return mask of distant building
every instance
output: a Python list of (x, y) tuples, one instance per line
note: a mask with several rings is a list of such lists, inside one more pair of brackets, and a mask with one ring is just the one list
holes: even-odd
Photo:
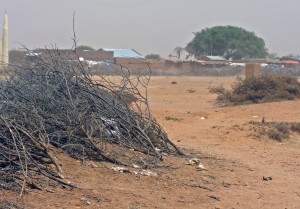
[(86, 63), (90, 67), (100, 64), (104, 64), (107, 66), (114, 64), (131, 67), (135, 69), (144, 68), (148, 65), (145, 64), (144, 58), (141, 54), (136, 51), (132, 49), (118, 49), (102, 48), (96, 51), (90, 50), (76, 50), (76, 54), (73, 50), (65, 49), (37, 49), (30, 52), (26, 54), (28, 59), (33, 59), (37, 56), (39, 56), (46, 59), (49, 58), (51, 59), (51, 54), (57, 54), (62, 57), (64, 57), (72, 61), (80, 61)]
[(215, 61), (213, 62), (220, 61), (226, 61), (226, 59), (220, 56), (199, 56), (198, 55), (197, 60), (208, 61)]
[(50, 55), (54, 53), (58, 54), (59, 56), (64, 57), (72, 61), (79, 61), (77, 60), (84, 62), (90, 66), (98, 64), (107, 63), (111, 64), (112, 62), (113, 64), (113, 52), (107, 51), (92, 51), (80, 50), (76, 50), (76, 54), (73, 50), (65, 49), (36, 49), (31, 52), (26, 54), (28, 58), (32, 59), (36, 56), (40, 56), (45, 59), (50, 58)]
[(98, 50), (99, 52), (103, 51), (104, 52), (113, 52), (113, 63), (117, 65), (121, 65), (131, 69), (143, 69), (147, 68), (147, 64), (145, 63), (144, 56), (143, 56), (139, 53), (133, 49), (116, 49), (106, 48), (102, 48)]
[(281, 63), (286, 64), (300, 64), (300, 57), (296, 56), (283, 56), (280, 60)]
[(106, 48), (102, 48), (98, 50), (98, 51), (102, 52), (100, 51), (109, 52), (113, 52), (113, 57), (116, 58), (145, 58), (142, 55), (133, 49), (116, 49)]

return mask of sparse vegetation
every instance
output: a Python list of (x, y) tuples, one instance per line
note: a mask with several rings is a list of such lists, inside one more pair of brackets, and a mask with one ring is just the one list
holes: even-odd
[(294, 122), (296, 123), (292, 123), (291, 126), (291, 130), (296, 132), (300, 133), (300, 122)]
[(279, 123), (275, 123), (274, 128), (283, 134), (283, 135), (288, 136), (289, 134), (289, 125), (287, 123), (283, 122), (277, 122)]
[(161, 59), (160, 55), (156, 54), (149, 54), (145, 56), (145, 59)]
[(190, 93), (195, 93), (197, 91), (193, 89), (188, 89), (187, 92)]
[(273, 127), (268, 131), (268, 134), (269, 138), (278, 141), (282, 142), (284, 138), (285, 139), (289, 138), (289, 133), (290, 135), (289, 128), (288, 124), (283, 122), (278, 122), (280, 123), (275, 123)]
[(181, 121), (181, 119), (173, 116), (166, 116), (165, 119), (168, 120), (177, 121)]
[(216, 101), (220, 105), (238, 105), (252, 103), (259, 103), (276, 101), (283, 100), (291, 100), (300, 97), (300, 84), (296, 77), (288, 75), (273, 73), (268, 73), (262, 75), (258, 77), (253, 77), (245, 79), (239, 78), (237, 80), (231, 87), (231, 89), (227, 89), (223, 86), (218, 86), (209, 88), (210, 92), (218, 95)]
[(285, 139), (291, 138), (290, 137), (293, 132), (296, 134), (300, 134), (300, 123), (298, 122), (291, 123), (283, 122), (266, 122), (264, 123), (252, 121), (249, 123), (254, 126), (250, 128), (250, 130), (255, 131), (255, 135), (257, 138), (261, 138), (263, 136), (267, 136), (271, 139), (276, 141), (281, 142)]
[(282, 133), (275, 129), (271, 129), (270, 131), (269, 129), (268, 136), (269, 138), (274, 140), (282, 142), (281, 141), (283, 140), (284, 136)]
[(77, 46), (76, 49), (77, 50), (90, 51), (94, 51), (95, 49), (90, 46), (84, 45), (79, 45), (81, 46)]

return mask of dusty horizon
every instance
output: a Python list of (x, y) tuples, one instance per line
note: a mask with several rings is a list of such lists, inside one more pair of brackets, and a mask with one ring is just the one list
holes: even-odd
[(105, 0), (91, 0), (87, 1), (71, 0), (58, 1), (18, 0), (13, 1), (2, 0), (0, 16), (2, 21), (6, 10), (8, 15), (9, 23), (9, 49), (18, 49), (24, 45), (31, 49), (54, 45), (60, 48), (71, 48), (73, 32), (73, 14), (75, 10), (75, 27), (78, 45), (88, 45), (96, 49), (101, 48), (132, 48), (144, 55), (154, 53), (166, 57), (178, 46), (184, 47), (194, 37), (193, 33), (208, 27), (219, 25), (231, 25), (241, 27), (264, 39), (269, 52), (280, 55), (295, 54), (300, 54), (298, 41), (300, 34), (300, 30), (296, 23), (300, 16), (297, 9), (300, 5), (298, 0), (278, 1), (266, 0), (262, 1), (254, 0), (255, 1), (246, 0), (242, 2), (237, 0), (229, 0), (225, 2), (218, 0), (212, 2), (191, 0), (187, 2), (166, 0), (161, 2), (146, 0), (129, 0), (125, 2), (120, 0), (109, 1)]

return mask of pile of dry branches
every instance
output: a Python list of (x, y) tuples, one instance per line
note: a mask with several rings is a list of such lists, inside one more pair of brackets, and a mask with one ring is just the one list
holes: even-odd
[(75, 158), (83, 160), (87, 159), (106, 161), (123, 165), (138, 164), (143, 167), (154, 165), (157, 161), (162, 159), (162, 153), (180, 154), (179, 150), (169, 139), (165, 132), (152, 116), (149, 107), (147, 95), (147, 88), (150, 78), (150, 73), (146, 76), (132, 77), (127, 69), (122, 68), (122, 73), (119, 77), (93, 76), (87, 73), (83, 64), (79, 61), (70, 60), (68, 56), (61, 57), (58, 50), (49, 50), (47, 56), (35, 56), (17, 66), (12, 66), (7, 69), (6, 79), (1, 80), (0, 86), (0, 188), (11, 189), (18, 191), (22, 194), (29, 186), (40, 189), (46, 188), (45, 179), (71, 187), (73, 185), (63, 182), (63, 170), (57, 157), (57, 150), (61, 150)]

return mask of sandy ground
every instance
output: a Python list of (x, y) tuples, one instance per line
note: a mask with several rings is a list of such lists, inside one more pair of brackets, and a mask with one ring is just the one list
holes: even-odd
[[(154, 208), (168, 209), (182, 208), (300, 208), (300, 136), (294, 136), (281, 143), (273, 141), (263, 136), (255, 138), (255, 133), (248, 121), (261, 121), (263, 116), (268, 121), (300, 121), (300, 100), (232, 107), (216, 107), (213, 102), (216, 96), (209, 93), (208, 87), (221, 84), (229, 87), (236, 78), (230, 77), (223, 78), (211, 77), (153, 77), (149, 88), (150, 102), (154, 115), (162, 125), (174, 142), (188, 153), (191, 157), (178, 157), (166, 156), (164, 162), (161, 167), (153, 169), (157, 176), (146, 176), (115, 172), (111, 170), (112, 165), (107, 163), (87, 162), (83, 164), (61, 154), (66, 180), (73, 182), (80, 187), (70, 191), (63, 188), (56, 188), (54, 192), (34, 191), (19, 200), (32, 208), (121, 208), (133, 209)], [(192, 156), (197, 156), (207, 170), (197, 170), (195, 166), (185, 164)], [(166, 116), (180, 119), (178, 120), (166, 120)], [(263, 177), (272, 177), (267, 181), (263, 180)], [(178, 84), (171, 84), (172, 80)]]

